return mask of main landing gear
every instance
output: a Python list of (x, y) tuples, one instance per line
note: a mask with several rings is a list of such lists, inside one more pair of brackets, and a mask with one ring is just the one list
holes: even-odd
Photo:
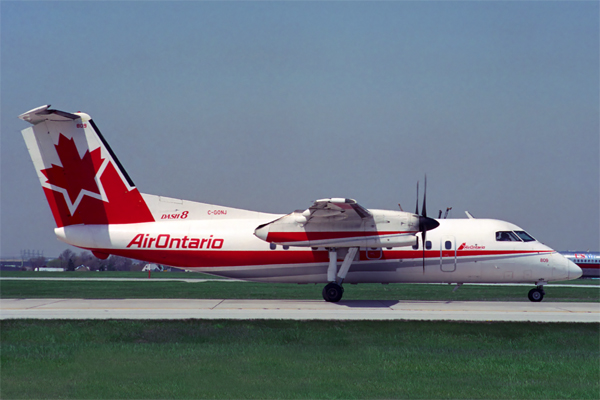
[(330, 302), (339, 302), (343, 295), (344, 290), (342, 284), (356, 255), (358, 248), (353, 247), (348, 249), (339, 271), (337, 271), (337, 248), (329, 248), (329, 264), (327, 272), (327, 278), (329, 282), (324, 288), (322, 293), (325, 301)]
[(324, 300), (328, 302), (337, 302), (341, 300), (344, 291), (343, 287), (335, 282), (331, 282), (325, 286), (322, 292)]
[(535, 302), (541, 302), (545, 294), (545, 292), (542, 285), (540, 285), (536, 287), (538, 288), (531, 289), (528, 294), (528, 297), (530, 301)]

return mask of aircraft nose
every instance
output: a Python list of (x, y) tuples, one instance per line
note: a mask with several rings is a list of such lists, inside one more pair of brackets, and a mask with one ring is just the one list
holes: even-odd
[(570, 280), (577, 279), (582, 276), (582, 270), (580, 267), (570, 260), (565, 258), (567, 262), (568, 279)]

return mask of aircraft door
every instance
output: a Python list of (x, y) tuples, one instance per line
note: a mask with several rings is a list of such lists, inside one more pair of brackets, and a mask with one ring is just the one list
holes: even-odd
[(440, 267), (442, 272), (454, 272), (456, 269), (456, 255), (457, 257), (456, 241), (454, 236), (443, 236), (440, 240)]

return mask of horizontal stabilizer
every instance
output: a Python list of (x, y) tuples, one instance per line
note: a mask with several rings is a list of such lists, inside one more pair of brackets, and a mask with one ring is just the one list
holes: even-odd
[(57, 110), (49, 109), (50, 105), (46, 105), (31, 110), (18, 116), (19, 118), (25, 121), (29, 122), (34, 125), (47, 120), (58, 121), (66, 121), (79, 119), (82, 117), (79, 115)]

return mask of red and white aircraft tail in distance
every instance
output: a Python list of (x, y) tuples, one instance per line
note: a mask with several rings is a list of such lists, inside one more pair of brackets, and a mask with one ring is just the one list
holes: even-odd
[(91, 251), (96, 257), (105, 258), (112, 254), (222, 276), (252, 281), (290, 283), (324, 283), (323, 298), (334, 303), (342, 299), (343, 283), (527, 283), (538, 286), (529, 292), (530, 301), (541, 301), (544, 295), (543, 285), (551, 281), (576, 279), (583, 273), (577, 265), (535, 239), (517, 226), (504, 221), (485, 219), (435, 219), (426, 217), (425, 196), (422, 215), (407, 212), (367, 209), (351, 199), (333, 198), (318, 200), (307, 209), (284, 215), (270, 214), (140, 193), (88, 114), (58, 111), (43, 105), (18, 117), (34, 125), (22, 131), (36, 171), (57, 225), (55, 232), (60, 241)]

